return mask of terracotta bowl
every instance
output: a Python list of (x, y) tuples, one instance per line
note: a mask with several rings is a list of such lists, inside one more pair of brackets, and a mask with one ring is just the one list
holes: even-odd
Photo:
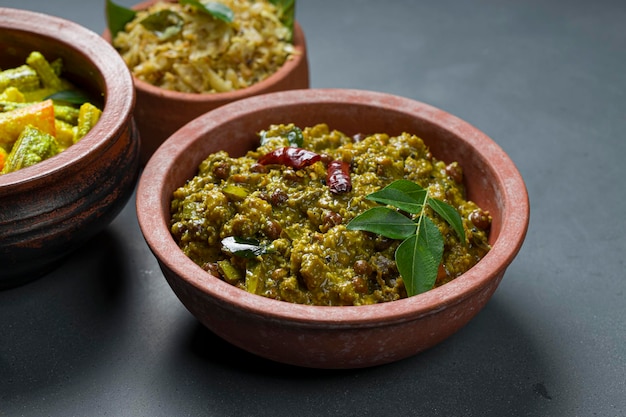
[[(309, 68), (305, 36), (299, 23), (295, 22), (293, 41), (296, 52), (293, 57), (288, 61), (275, 73), (266, 79), (249, 87), (231, 92), (199, 94), (176, 92), (157, 87), (134, 77), (136, 96), (135, 119), (142, 137), (141, 162), (143, 166), (157, 148), (173, 133), (188, 122), (205, 113), (226, 104), (242, 99), (261, 94), (287, 90), (309, 88)], [(148, 8), (159, 0), (150, 0), (134, 5), (133, 10), (140, 10)], [(107, 41), (111, 42), (111, 33), (106, 29), (103, 36)]]
[(27, 55), (34, 50), (41, 51), (48, 59), (63, 58), (65, 71), (63, 76), (101, 100), (103, 112), (99, 121), (82, 140), (56, 156), (30, 167), (0, 176), (0, 287), (13, 286), (38, 277), (52, 268), (65, 256), (97, 233), (116, 217), (132, 195), (138, 174), (139, 164), (139, 137), (132, 120), (134, 92), (130, 73), (116, 51), (98, 35), (75, 23), (47, 15), (16, 9), (0, 8), (0, 68), (10, 68), (23, 64)]
[[(417, 101), (376, 92), (330, 89), (312, 89), (269, 94), (244, 100), (221, 107), (190, 122), (169, 138), (156, 153), (145, 168), (139, 183), (136, 203), (140, 227), (170, 286), (184, 305), (209, 329), (229, 342), (250, 352), (275, 361), (307, 367), (326, 368), (352, 368), (378, 365), (402, 359), (434, 346), (456, 332), (481, 310), (495, 291), (507, 267), (518, 253), (526, 234), (529, 218), (529, 204), (525, 185), (513, 162), (494, 141), (469, 124), (443, 111)], [(206, 155), (222, 149), (237, 157), (258, 145), (257, 132), (271, 124), (289, 122), (303, 127), (322, 122), (347, 134), (382, 132), (398, 134), (405, 130), (422, 137), (435, 157), (449, 162), (456, 160), (462, 165), (469, 197), (491, 213), (493, 220), (490, 236), (492, 250), (469, 271), (447, 284), (411, 298), (368, 306), (332, 307), (298, 305), (254, 295), (230, 285), (197, 266), (180, 251), (169, 232), (170, 204), (172, 192), (195, 175), (197, 167)]]

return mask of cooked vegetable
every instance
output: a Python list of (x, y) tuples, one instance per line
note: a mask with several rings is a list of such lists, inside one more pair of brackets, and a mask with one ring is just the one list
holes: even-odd
[(0, 143), (2, 167), (0, 173), (4, 174), (24, 168), (51, 157), (77, 142), (99, 121), (101, 110), (86, 100), (86, 95), (78, 90), (67, 80), (61, 77), (62, 61), (58, 59), (50, 62), (38, 51), (32, 51), (26, 59), (26, 63), (15, 68), (0, 71)]
[[(477, 263), (488, 251), (489, 214), (465, 197), (460, 167), (437, 160), (419, 137), (408, 133), (392, 136), (382, 133), (352, 137), (321, 124), (301, 129), (302, 141), (299, 147), (292, 147), (287, 132), (296, 132), (293, 124), (271, 126), (261, 133), (261, 145), (240, 157), (230, 157), (224, 150), (210, 155), (199, 165), (198, 174), (174, 192), (171, 204), (171, 233), (185, 254), (207, 271), (244, 290), (267, 297), (295, 303), (321, 305), (357, 305), (387, 302), (413, 295), (444, 284), (457, 277)], [(285, 156), (291, 153), (298, 155), (304, 151), (315, 156), (310, 164)], [(269, 155), (272, 162), (264, 166), (259, 162)], [(351, 187), (337, 185), (349, 179)], [(346, 161), (345, 166), (332, 161)]]
[(59, 146), (59, 151), (62, 151), (73, 145), (75, 137), (76, 131), (76, 126), (62, 120), (55, 119), (56, 134), (56, 139)]
[(79, 111), (78, 120), (77, 131), (74, 138), (75, 143), (87, 134), (95, 125), (99, 119), (101, 115), (101, 110), (95, 106), (90, 103), (85, 103), (81, 105)]
[(221, 276), (225, 279), (224, 280), (232, 284), (236, 283), (242, 279), (241, 273), (227, 260), (221, 260), (217, 262), (219, 268), (219, 272), (221, 272)]
[[(124, 30), (126, 24), (128, 23), (136, 16), (137, 12), (115, 3), (111, 0), (107, 0), (105, 9), (107, 20), (107, 25), (114, 39), (117, 33)], [(216, 1), (179, 0), (180, 5), (188, 4), (192, 6), (197, 10), (212, 16), (225, 22), (230, 23), (234, 20), (234, 14), (233, 10), (223, 3)], [(289, 41), (292, 40), (295, 17), (295, 0), (270, 0), (268, 1), (276, 7), (278, 19), (289, 29)]]
[(0, 171), (1, 173), (6, 162), (7, 156), (8, 158), (8, 154), (7, 152), (4, 148), (0, 147)]
[(79, 118), (79, 110), (75, 107), (67, 105), (55, 105), (54, 109), (55, 119), (63, 121), (72, 125), (77, 125)]
[(240, 186), (234, 185), (229, 185), (225, 187), (222, 191), (229, 199), (234, 200), (241, 200), (245, 199), (248, 195), (248, 191), (244, 188)]
[(54, 136), (55, 134), (55, 123), (54, 108), (52, 100), (48, 100), (41, 102), (22, 107), (18, 107), (8, 112), (0, 113), (0, 145), (6, 149), (12, 147), (21, 133), (27, 125), (31, 125), (41, 131)]
[(169, 90), (192, 93), (217, 93), (237, 90), (251, 86), (275, 73), (296, 51), (291, 41), (291, 29), (279, 20), (277, 7), (268, 0), (223, 0), (219, 2), (184, 0), (177, 2), (157, 2), (146, 9), (134, 12), (114, 4), (109, 0), (107, 4), (108, 21), (112, 36), (112, 44), (118, 51), (135, 77), (150, 84)]
[(8, 156), (5, 164), (2, 170), (2, 174), (10, 173), (35, 164), (51, 157), (55, 155), (59, 152), (58, 145), (54, 136), (42, 131), (31, 125), (27, 125), (23, 130)]
[(22, 65), (18, 67), (4, 70), (0, 72), (0, 91), (4, 90), (10, 87), (14, 87), (23, 92), (33, 91), (39, 88), (40, 82), (36, 70), (27, 65)]
[(294, 24), (295, 20), (295, 0), (270, 0), (276, 7), (278, 11), (278, 16), (281, 22), (287, 27), (288, 27), (290, 32), (289, 41), (292, 41)]
[(52, 67), (40, 52), (34, 51), (27, 58), (26, 63), (36, 71), (40, 82), (43, 88), (58, 91), (63, 89), (65, 84), (58, 76)]
[(12, 86), (11, 87), (7, 87), (4, 91), (0, 92), (0, 112), (10, 110), (14, 108), (20, 104), (25, 102), (25, 98), (21, 91), (17, 88)]

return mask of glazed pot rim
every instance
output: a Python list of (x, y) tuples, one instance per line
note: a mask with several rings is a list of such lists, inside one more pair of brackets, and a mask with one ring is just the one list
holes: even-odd
[(116, 136), (125, 129), (132, 115), (135, 99), (133, 80), (124, 62), (111, 45), (94, 32), (74, 22), (62, 18), (28, 10), (0, 7), (0, 31), (5, 30), (16, 32), (28, 32), (53, 41), (75, 51), (95, 68), (104, 81), (103, 87), (104, 107), (98, 123), (78, 142), (57, 155), (34, 165), (8, 174), (0, 175), (0, 188), (3, 192), (15, 188), (21, 189), (26, 185), (67, 170), (71, 168), (78, 169), (84, 164), (89, 162), (89, 155), (98, 155), (102, 148), (110, 147), (109, 139)]
[[(292, 71), (300, 66), (303, 60), (307, 60), (306, 51), (306, 39), (302, 28), (298, 21), (294, 19), (293, 40), (294, 52), (277, 71), (266, 78), (245, 88), (226, 92), (206, 93), (188, 93), (165, 89), (151, 84), (136, 77), (132, 76), (134, 82), (135, 88), (143, 94), (157, 97), (166, 98), (174, 102), (191, 103), (199, 103), (214, 102), (218, 103), (229, 102), (242, 99), (252, 95), (258, 95), (287, 77)], [(144, 9), (160, 0), (147, 0), (134, 5), (131, 9), (136, 10)], [(110, 32), (107, 27), (103, 33), (102, 37), (111, 43), (112, 41)]]
[[(375, 327), (412, 320), (435, 313), (460, 302), (479, 292), (495, 279), (499, 279), (520, 249), (527, 231), (530, 211), (527, 191), (523, 180), (513, 162), (493, 140), (466, 122), (442, 110), (416, 100), (373, 91), (329, 88), (285, 91), (252, 97), (223, 106), (193, 120), (174, 133), (154, 154), (145, 168), (138, 185), (136, 201), (139, 224), (146, 241), (160, 263), (227, 309), (240, 310), (272, 320), (295, 322), (305, 326), (334, 327)], [(414, 297), (379, 304), (360, 306), (314, 306), (294, 304), (248, 293), (208, 274), (181, 251), (172, 237), (162, 209), (166, 203), (169, 208), (170, 196), (160, 196), (168, 172), (173, 169), (177, 154), (183, 153), (189, 144), (226, 120), (234, 120), (241, 116), (263, 110), (268, 102), (277, 108), (294, 104), (357, 104), (365, 102), (371, 106), (417, 115), (456, 135), (480, 153), (487, 162), (500, 161), (495, 174), (506, 203), (506, 212), (503, 216), (500, 233), (487, 255), (467, 272), (446, 284)]]

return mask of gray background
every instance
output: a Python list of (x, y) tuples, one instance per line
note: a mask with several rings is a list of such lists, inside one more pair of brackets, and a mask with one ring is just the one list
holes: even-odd
[[(312, 87), (345, 87), (383, 91), (423, 101), (461, 117), (490, 135), (514, 160), (526, 182), (531, 199), (531, 223), (525, 244), (487, 307), (461, 331), (433, 349), (403, 361), (371, 369), (339, 371), (308, 370), (272, 363), (236, 349), (201, 327), (172, 294), (138, 230), (133, 200), (110, 226), (50, 274), (21, 288), (0, 292), (0, 416), (188, 416), (340, 415), (345, 416), (415, 415), (438, 416), (626, 416), (626, 312), (624, 271), (626, 196), (624, 156), (626, 152), (626, 4), (623, 0), (440, 1), (298, 0), (297, 17), (306, 32), (309, 50)], [(74, 20), (100, 34), (104, 28), (104, 1), (76, 0), (2, 0), (1, 5), (36, 10)]]

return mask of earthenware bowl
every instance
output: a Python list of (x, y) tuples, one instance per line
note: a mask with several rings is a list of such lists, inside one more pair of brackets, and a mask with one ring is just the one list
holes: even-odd
[[(495, 291), (507, 267), (518, 253), (526, 234), (529, 218), (529, 203), (525, 185), (513, 162), (495, 142), (473, 126), (444, 111), (414, 100), (376, 92), (334, 89), (311, 89), (258, 96), (224, 106), (193, 120), (170, 137), (154, 155), (146, 167), (139, 182), (136, 203), (140, 227), (169, 284), (182, 303), (209, 329), (234, 345), (271, 360), (304, 367), (327, 368), (356, 368), (383, 364), (405, 358), (432, 347), (455, 333), (480, 311)], [(493, 221), (490, 233), (491, 250), (478, 264), (451, 282), (430, 291), (407, 299), (367, 306), (331, 307), (298, 305), (254, 295), (230, 285), (200, 268), (180, 251), (169, 232), (170, 204), (173, 191), (195, 175), (199, 164), (207, 155), (219, 150), (226, 150), (234, 157), (258, 146), (257, 132), (272, 124), (289, 122), (303, 127), (322, 122), (347, 134), (382, 132), (397, 134), (406, 131), (421, 136), (435, 157), (448, 162), (457, 161), (462, 165), (469, 198), (491, 213)]]
[(6, 288), (37, 278), (54, 267), (67, 255), (101, 230), (111, 222), (126, 204), (133, 192), (139, 169), (139, 137), (132, 120), (134, 97), (132, 77), (118, 53), (97, 34), (75, 23), (55, 17), (23, 10), (0, 8), (0, 68), (10, 68), (23, 64), (30, 51), (40, 51), (50, 60), (62, 58), (65, 70), (63, 76), (88, 92), (104, 106), (100, 120), (80, 141), (58, 155), (27, 168), (0, 176), (0, 287)]
[[(209, 111), (228, 103), (261, 94), (280, 91), (305, 88), (309, 88), (309, 68), (305, 36), (300, 24), (296, 21), (294, 25), (293, 41), (295, 53), (277, 72), (264, 80), (244, 89), (229, 92), (200, 94), (176, 92), (154, 86), (133, 76), (136, 89), (135, 119), (142, 137), (141, 162), (143, 166), (161, 143), (178, 129), (191, 120)], [(148, 8), (159, 0), (148, 0), (133, 6), (134, 11)], [(103, 36), (107, 41), (111, 42), (111, 33), (106, 29)]]

